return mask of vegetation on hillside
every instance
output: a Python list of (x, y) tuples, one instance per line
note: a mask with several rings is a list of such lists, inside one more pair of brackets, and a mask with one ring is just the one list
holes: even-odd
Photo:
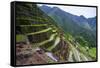
[[(16, 64), (19, 65), (37, 64), (57, 63), (66, 62), (74, 62), (87, 61), (91, 61), (96, 60), (96, 48), (93, 42), (93, 46), (91, 42), (92, 42), (90, 39), (90, 42), (86, 41), (90, 38), (91, 40), (90, 35), (89, 37), (87, 33), (86, 35), (85, 33), (85, 37), (81, 35), (77, 35), (77, 32), (70, 31), (69, 27), (74, 27), (74, 26), (69, 23), (70, 26), (68, 27), (67, 28), (63, 25), (61, 25), (61, 23), (65, 24), (61, 21), (60, 22), (59, 20), (60, 24), (50, 16), (40, 9), (36, 4), (20, 3), (16, 3)], [(69, 20), (65, 22), (73, 22)], [(68, 25), (67, 23), (64, 25)], [(77, 30), (78, 28), (75, 27)], [(88, 38), (87, 40), (85, 39)], [(90, 45), (91, 43), (91, 47)], [(86, 36), (87, 35), (87, 38)]]

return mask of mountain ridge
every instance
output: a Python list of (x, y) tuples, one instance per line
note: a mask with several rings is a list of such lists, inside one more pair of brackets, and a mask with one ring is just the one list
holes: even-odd
[[(91, 42), (89, 40), (90, 38), (92, 43), (94, 41), (96, 43), (95, 38), (96, 38), (95, 34), (96, 35), (95, 33), (96, 29), (96, 21), (93, 20), (94, 18), (96, 20), (96, 17), (90, 18), (86, 18), (82, 15), (80, 16), (74, 15), (70, 13), (66, 12), (63, 10), (57, 7), (52, 7), (52, 8), (48, 6), (46, 8), (46, 4), (44, 9), (44, 6), (40, 6), (39, 8), (43, 11), (49, 16), (56, 21), (56, 24), (60, 26), (66, 33), (69, 33), (76, 37), (77, 35), (82, 36), (84, 37), (86, 41)], [(95, 44), (91, 43), (90, 46), (94, 46), (97, 44)], [(49, 8), (49, 12), (48, 10)]]

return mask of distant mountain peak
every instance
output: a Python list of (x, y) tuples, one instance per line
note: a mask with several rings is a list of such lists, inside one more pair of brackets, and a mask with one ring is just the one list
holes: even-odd
[(86, 18), (82, 15), (80, 15), (81, 18)]
[(52, 10), (62, 11), (60, 8), (56, 7), (52, 7)]
[(40, 7), (48, 7), (51, 8), (49, 6), (43, 5)]
[(53, 9), (60, 9), (57, 7), (53, 7)]

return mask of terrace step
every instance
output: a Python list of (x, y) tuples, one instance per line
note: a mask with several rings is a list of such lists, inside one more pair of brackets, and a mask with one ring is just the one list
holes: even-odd
[(25, 34), (28, 35), (33, 35), (43, 33), (48, 31), (52, 29), (53, 28), (50, 28), (46, 29), (36, 32)]
[(37, 47), (38, 45), (38, 47), (43, 45), (53, 40), (54, 38), (57, 34), (57, 33), (53, 34), (52, 34), (49, 39), (39, 43), (34, 43), (33, 45)]
[(58, 37), (56, 37), (55, 43), (50, 47), (46, 50), (49, 50), (50, 51), (57, 46), (60, 41), (60, 38)]

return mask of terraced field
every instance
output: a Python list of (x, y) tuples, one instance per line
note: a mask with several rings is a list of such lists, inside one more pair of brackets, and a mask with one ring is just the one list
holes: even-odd
[(79, 50), (77, 47), (73, 46), (74, 42), (69, 40), (66, 38), (64, 33), (62, 29), (55, 24), (55, 22), (52, 18), (47, 15), (41, 10), (36, 6), (38, 5), (32, 4), (20, 3), (16, 3), (16, 51), (17, 49), (16, 57), (17, 55), (16, 64), (19, 65), (36, 64), (42, 64), (53, 63), (68, 62), (85, 61), (87, 61), (91, 59), (89, 58), (88, 60), (88, 56), (81, 52)]

